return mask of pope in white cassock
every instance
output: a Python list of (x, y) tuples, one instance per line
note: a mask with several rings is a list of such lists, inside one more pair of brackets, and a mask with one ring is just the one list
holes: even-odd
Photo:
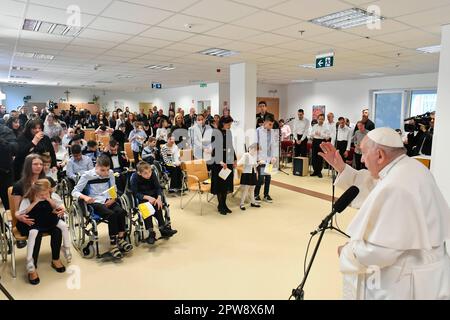
[(450, 299), (450, 209), (429, 170), (417, 160), (407, 157), (399, 134), (389, 128), (379, 128), (370, 132), (362, 142), (363, 159), (368, 170), (358, 171), (345, 164), (336, 149), (328, 142), (321, 145), (323, 152), (319, 154), (340, 173), (335, 185), (346, 189), (355, 184), (360, 190), (358, 197), (353, 201), (352, 206), (360, 209), (347, 230), (352, 240), (338, 249), (340, 257), (340, 267), (344, 280), (343, 299)]

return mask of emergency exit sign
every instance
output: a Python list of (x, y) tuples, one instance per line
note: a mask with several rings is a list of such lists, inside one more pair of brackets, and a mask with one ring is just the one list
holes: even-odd
[(200, 83), (200, 88), (206, 88), (207, 87), (207, 83)]
[(333, 67), (334, 65), (334, 53), (327, 53), (329, 54), (320, 55), (316, 56), (316, 69), (327, 68)]

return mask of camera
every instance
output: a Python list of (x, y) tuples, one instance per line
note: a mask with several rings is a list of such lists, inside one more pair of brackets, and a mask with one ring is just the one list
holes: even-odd
[[(431, 127), (430, 126), (432, 118), (432, 113), (428, 112), (427, 113), (413, 117), (412, 117), (405, 119), (405, 127), (405, 131), (408, 132), (420, 131), (421, 126), (425, 126), (427, 129)], [(414, 121), (413, 123), (409, 123), (410, 121)]]
[(58, 109), (58, 104), (50, 100), (48, 103), (48, 111), (50, 112), (54, 112), (55, 109)]

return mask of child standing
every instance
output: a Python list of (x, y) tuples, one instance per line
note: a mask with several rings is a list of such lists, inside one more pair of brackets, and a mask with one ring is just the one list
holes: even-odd
[(142, 122), (135, 122), (134, 126), (135, 129), (130, 132), (128, 140), (130, 141), (135, 163), (136, 165), (139, 161), (139, 157), (142, 151), (143, 146), (147, 136), (143, 128), (143, 126)]
[(240, 181), (242, 192), (240, 207), (241, 210), (246, 210), (245, 206), (245, 202), (248, 195), (250, 195), (251, 207), (259, 208), (260, 206), (255, 199), (254, 193), (255, 187), (257, 183), (257, 173), (256, 175), (258, 165), (257, 160), (257, 154), (259, 150), (259, 145), (256, 143), (250, 146), (247, 153), (245, 153), (239, 161), (237, 166), (244, 165), (244, 170)]

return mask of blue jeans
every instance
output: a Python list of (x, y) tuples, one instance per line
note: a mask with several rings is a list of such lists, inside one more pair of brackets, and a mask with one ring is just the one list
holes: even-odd
[(257, 184), (255, 188), (255, 197), (259, 196), (261, 187), (264, 183), (264, 197), (265, 197), (269, 195), (271, 179), (271, 175), (265, 175), (261, 174), (264, 173), (265, 165), (260, 165), (262, 166), (258, 166), (257, 171), (258, 169), (258, 180)]

